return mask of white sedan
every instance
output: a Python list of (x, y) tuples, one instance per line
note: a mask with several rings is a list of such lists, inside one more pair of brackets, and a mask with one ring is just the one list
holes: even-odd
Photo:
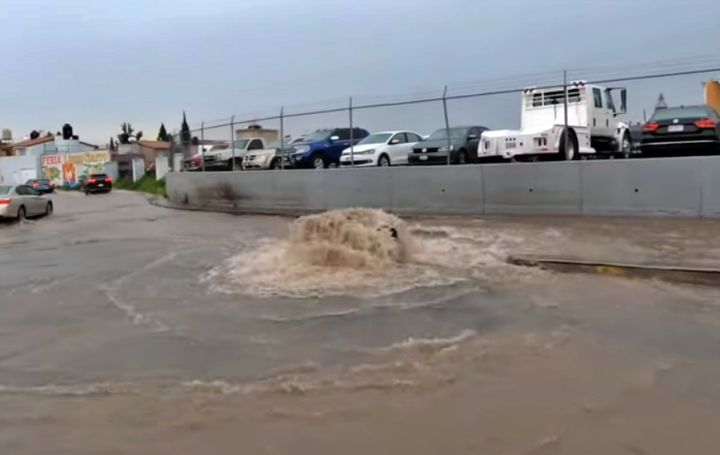
[(408, 155), (416, 143), (422, 141), (422, 137), (418, 134), (414, 132), (404, 131), (389, 131), (375, 133), (368, 136), (356, 144), (353, 148), (352, 153), (350, 147), (344, 150), (340, 158), (340, 162), (341, 166), (361, 166), (365, 167), (376, 166), (384, 167), (394, 165), (406, 165), (408, 162)]
[(42, 196), (39, 192), (28, 185), (0, 185), (0, 218), (11, 218), (21, 220), (30, 217), (45, 215), (50, 215), (53, 210), (53, 202), (47, 198)]

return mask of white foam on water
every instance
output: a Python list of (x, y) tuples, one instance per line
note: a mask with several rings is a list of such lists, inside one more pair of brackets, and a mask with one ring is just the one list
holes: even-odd
[(280, 296), (301, 298), (337, 296), (376, 297), (404, 292), (418, 287), (444, 286), (467, 280), (468, 276), (463, 273), (450, 273), (427, 259), (438, 252), (423, 253), (425, 241), (420, 241), (408, 232), (407, 223), (394, 216), (375, 209), (346, 209), (298, 218), (291, 226), (288, 239), (263, 239), (255, 249), (233, 256), (220, 266), (212, 269), (202, 277), (202, 281), (208, 284), (211, 291), (232, 294), (238, 293), (262, 297)]
[(67, 385), (57, 384), (51, 384), (36, 386), (22, 386), (4, 385), (0, 384), (0, 394), (31, 395), (58, 396), (58, 397), (65, 396), (79, 397), (86, 396), (126, 394), (136, 393), (136, 389), (129, 384), (121, 383), (91, 383), (89, 384), (71, 384)]
[[(292, 223), (287, 239), (268, 238), (260, 240), (255, 247), (233, 256), (201, 277), (211, 292), (267, 297), (314, 298), (341, 296), (372, 298), (402, 293), (416, 288), (446, 286), (474, 280), (506, 282), (535, 272), (508, 265), (505, 260), (509, 253), (525, 245), (524, 235), (512, 229), (482, 229), (482, 225), (468, 227), (408, 225), (397, 217), (377, 209), (343, 209), (298, 218)], [(548, 240), (552, 240), (553, 232), (547, 231)], [(535, 243), (544, 241), (534, 237)]]
[(430, 352), (451, 348), (469, 340), (477, 336), (477, 333), (473, 330), (464, 330), (455, 336), (444, 338), (418, 338), (410, 337), (403, 341), (380, 349), (382, 351), (401, 351), (414, 350)]

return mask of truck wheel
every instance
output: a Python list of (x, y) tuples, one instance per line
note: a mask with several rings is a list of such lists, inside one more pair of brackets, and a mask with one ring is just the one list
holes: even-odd
[[(570, 128), (567, 132), (563, 131), (560, 141), (559, 151), (559, 155), (561, 160), (576, 160), (580, 159), (580, 157), (578, 145), (578, 141), (574, 131)], [(566, 145), (566, 137), (569, 139)]]
[(626, 159), (631, 157), (632, 151), (632, 143), (630, 135), (627, 131), (625, 133), (622, 140), (620, 146), (620, 153), (622, 157)]
[(327, 166), (326, 165), (324, 158), (320, 155), (315, 155), (312, 159), (312, 164), (313, 168), (318, 169), (323, 169)]
[(275, 170), (281, 169), (280, 160), (276, 158), (271, 162), (270, 169)]

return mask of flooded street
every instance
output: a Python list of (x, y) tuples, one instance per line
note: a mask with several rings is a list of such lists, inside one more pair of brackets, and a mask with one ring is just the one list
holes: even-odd
[[(711, 453), (720, 443), (720, 290), (611, 276), (562, 274), (510, 265), (504, 261), (511, 254), (542, 253), (639, 263), (720, 265), (720, 222), (707, 220), (536, 218), (508, 217), (397, 220), (383, 214), (370, 215), (384, 231), (362, 230), (342, 219), (321, 219), (298, 224), (289, 218), (174, 211), (150, 205), (140, 195), (123, 192), (88, 197), (75, 193), (54, 195), (56, 213), (50, 218), (0, 226), (0, 454), (210, 454), (243, 453), (298, 454), (338, 453), (487, 454), (646, 454)], [(337, 239), (320, 245), (318, 237)], [(336, 247), (345, 241), (353, 251)]]

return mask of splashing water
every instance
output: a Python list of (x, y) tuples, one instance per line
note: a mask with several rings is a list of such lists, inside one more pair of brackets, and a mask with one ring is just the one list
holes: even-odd
[(515, 237), (496, 233), (484, 234), (479, 230), (459, 233), (451, 228), (438, 228), (428, 234), (423, 229), (411, 228), (401, 219), (380, 210), (355, 208), (329, 211), (321, 214), (300, 217), (291, 224), (288, 239), (265, 239), (260, 241), (257, 248), (231, 257), (222, 265), (211, 270), (203, 278), (213, 292), (246, 294), (261, 297), (281, 296), (298, 298), (349, 295), (360, 297), (375, 297), (403, 292), (414, 288), (449, 285), (485, 276), (480, 272), (487, 264), (503, 268), (507, 244), (517, 241)]
[(403, 221), (396, 217), (379, 210), (363, 209), (349, 209), (332, 211), (317, 215), (312, 215), (299, 218), (290, 227), (290, 247), (287, 251), (288, 260), (295, 262), (324, 267), (340, 267), (356, 269), (383, 269), (401, 263), (407, 262), (412, 253), (412, 240)]

